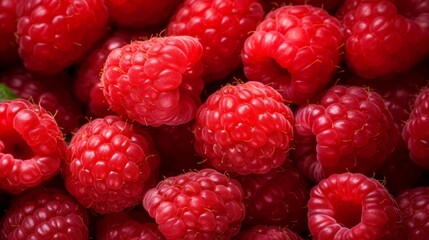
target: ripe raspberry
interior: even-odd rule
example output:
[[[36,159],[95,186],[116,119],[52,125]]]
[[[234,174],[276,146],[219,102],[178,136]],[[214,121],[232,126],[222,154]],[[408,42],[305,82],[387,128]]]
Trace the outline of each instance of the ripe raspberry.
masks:
[[[88,223],[89,225],[88,214],[86,209],[82,207],[70,196],[60,190],[54,189],[50,189],[38,188],[14,199],[12,204],[7,211],[0,226],[0,239],[53,239],[76,240],[84,240],[89,238]]]
[[[298,104],[306,103],[311,97],[322,89],[331,81],[332,75],[338,64],[341,46],[343,42],[340,22],[335,18],[322,9],[308,5],[300,5],[298,6],[285,6],[268,13],[265,18],[258,26],[255,32],[246,40],[242,54],[245,75],[250,80],[258,81],[271,86],[279,91],[286,101]]]
[[[343,173],[341,174],[334,174],[319,182],[316,186],[312,188],[308,205],[308,221],[309,229],[314,240],[367,239],[404,239],[404,227],[401,218],[401,213],[395,201],[384,186],[376,180],[365,176],[359,173]]]
[[[429,137],[428,131],[429,127],[429,123],[428,119],[429,113],[429,88],[424,88],[418,95],[415,101],[411,111],[410,116],[404,127],[402,134],[403,139],[407,144],[409,150],[410,158],[418,165],[425,168],[429,168],[429,147],[428,143]]]
[[[284,104],[281,95],[271,87],[258,82],[251,81],[246,83],[239,83],[235,85],[226,85],[211,95],[198,110],[194,129],[196,150],[203,158],[207,158],[210,164],[216,169],[246,174],[253,173],[263,174],[283,164],[288,154],[293,136],[293,117],[292,112],[288,106]]]
[[[145,29],[162,26],[167,23],[170,18],[173,14],[177,7],[183,0],[130,0],[126,1],[120,0],[106,0],[105,3],[109,10],[109,16],[113,25],[123,28]]]
[[[33,0],[27,0],[25,1],[19,1],[17,5],[17,12],[18,22],[16,35],[19,46],[19,53],[26,67],[31,70],[47,73],[57,73],[70,66],[83,56],[102,35],[107,28],[108,12],[103,0],[58,1],[52,2]]]
[[[17,99],[13,100],[7,100],[0,103],[0,188],[12,193],[19,193],[31,187],[36,186],[49,179],[58,173],[61,162],[65,155],[66,147],[67,147],[60,130],[52,115],[40,106],[23,99]]]
[[[285,227],[275,226],[269,226],[259,225],[240,232],[235,239],[238,240],[302,240],[302,238],[296,233],[289,229]]]
[[[159,231],[156,224],[153,220],[145,219],[134,220],[131,216],[123,212],[117,212],[104,215],[97,221],[96,232],[97,239],[102,240],[130,239],[143,240],[160,240],[164,239],[163,235]]]
[[[176,125],[183,124],[192,120],[200,103],[199,96],[203,88],[204,83],[200,78],[203,66],[200,60],[203,50],[201,45],[196,38],[185,36],[175,37],[155,37],[145,41],[135,41],[120,48],[114,49],[107,58],[101,78],[101,82],[104,94],[112,110],[120,115],[127,117],[144,125],[157,126],[164,124],[169,125]]]
[[[300,107],[295,114],[295,145],[294,158],[306,176],[316,182],[334,173],[351,172],[358,172],[371,175],[385,161],[387,157],[394,149],[399,138],[397,130],[381,96],[377,93],[361,87],[354,86],[348,87],[340,85],[335,85],[326,92],[318,104],[310,104]]]
[[[244,221],[246,225],[272,225],[287,226],[297,232],[302,232],[307,229],[307,204],[309,197],[309,186],[299,171],[291,162],[287,161],[282,167],[272,170],[265,174],[254,174],[238,176],[236,179],[241,183],[244,193],[244,200],[246,207],[246,216]]]
[[[0,67],[8,67],[15,64],[19,62],[18,46],[15,40],[15,34],[17,26],[16,23],[17,19],[16,10],[16,6],[19,0],[9,0],[7,1],[0,1]]]
[[[402,219],[406,228],[407,235],[407,239],[418,240],[423,240],[429,238],[429,227],[427,223],[429,214],[429,187],[415,187],[417,188],[412,188],[405,191],[395,198],[401,211],[403,216]]]
[[[264,14],[262,7],[257,0],[244,0],[240,1],[232,0],[185,0],[183,4],[179,6],[176,12],[169,22],[167,29],[167,35],[188,35],[198,38],[204,49],[202,60],[204,64],[204,73],[203,78],[206,83],[212,82],[226,77],[236,69],[241,64],[240,54],[243,48],[244,42],[251,32],[255,30],[260,21],[262,21]]]
[[[116,212],[135,205],[141,200],[145,191],[156,181],[159,164],[158,155],[152,145],[152,140],[145,130],[136,126],[123,121],[117,116],[109,116],[96,119],[82,126],[74,135],[67,150],[66,163],[63,167],[66,188],[81,204],[99,213]]]
[[[55,93],[60,91],[61,87],[55,88],[48,88],[49,85],[44,82],[49,78],[55,81],[61,82],[61,84],[71,80],[69,76],[65,74],[60,74],[49,76],[32,73],[22,66],[17,66],[0,74],[0,83],[4,84],[12,90],[15,94],[21,98],[26,99],[38,104],[52,114],[64,134],[69,134],[76,130],[80,125],[80,121],[83,116],[80,107],[68,91],[63,91],[59,94]]]
[[[378,77],[395,74],[407,71],[426,56],[429,50],[429,23],[429,10],[416,16],[401,15],[399,6],[394,5],[403,2],[417,2],[413,0],[398,1],[386,0],[346,0],[343,6],[338,12],[337,16],[341,19],[344,28],[345,40],[345,58],[348,66],[359,75],[365,78],[377,79]]]
[[[245,215],[245,209],[243,201],[243,192],[241,186],[237,181],[226,176],[212,169],[207,168],[196,172],[188,172],[172,177],[167,178],[159,182],[156,187],[149,190],[145,195],[142,202],[144,207],[148,212],[155,219],[162,234],[168,239],[229,239],[234,236],[239,232],[242,221]]]

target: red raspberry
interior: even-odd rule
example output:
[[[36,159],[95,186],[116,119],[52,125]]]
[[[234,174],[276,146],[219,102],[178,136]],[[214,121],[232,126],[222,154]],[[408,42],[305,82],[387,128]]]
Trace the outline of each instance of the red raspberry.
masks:
[[[52,115],[39,105],[33,104],[26,100],[19,99],[7,100],[0,103],[0,188],[12,193],[19,193],[31,187],[39,185],[44,181],[48,180],[58,173],[63,158],[67,147],[60,130]]]
[[[157,225],[153,220],[147,221],[144,219],[135,220],[130,216],[123,212],[113,213],[107,214],[100,218],[97,222],[96,231],[97,235],[96,239],[103,240],[129,239],[144,240],[162,240],[164,239],[163,235],[159,232]]]
[[[377,93],[361,87],[354,86],[348,87],[340,85],[335,85],[328,90],[321,99],[319,104],[310,104],[300,107],[295,114],[295,145],[294,158],[306,176],[316,182],[334,173],[351,172],[358,172],[371,175],[386,159],[394,149],[399,139],[397,130],[381,96]]]
[[[255,30],[260,21],[262,21],[264,14],[262,7],[257,0],[244,0],[240,1],[232,0],[185,0],[183,4],[179,6],[176,12],[168,24],[167,31],[167,35],[188,35],[198,38],[204,49],[202,60],[204,64],[204,72],[203,79],[207,83],[224,78],[234,71],[241,64],[240,53],[242,51],[244,42],[251,32]]]
[[[203,52],[202,46],[195,37],[184,36],[175,37],[155,37],[145,41],[135,41],[120,48],[114,49],[107,58],[101,78],[101,82],[103,90],[111,109],[120,115],[130,118],[144,125],[157,126],[164,124],[169,125],[176,125],[183,124],[192,120],[200,103],[199,95],[202,91],[204,83],[200,78],[203,66],[200,60]]]
[[[7,211],[0,226],[0,239],[53,239],[76,240],[84,240],[89,238],[88,223],[89,225],[88,214],[86,209],[80,206],[73,198],[62,191],[55,189],[50,189],[38,188],[14,199],[12,204]]]
[[[106,0],[105,3],[109,10],[110,19],[113,24],[122,28],[127,28],[144,29],[162,26],[170,19],[177,7],[183,0],[129,0],[125,1],[121,0]]]
[[[412,188],[405,191],[395,198],[401,211],[403,216],[402,219],[406,228],[407,235],[407,239],[418,240],[424,240],[429,238],[429,227],[427,223],[429,214],[429,187],[418,187],[416,188]]]
[[[16,23],[17,19],[16,10],[16,6],[19,0],[9,0],[7,1],[0,1],[0,67],[8,67],[18,62],[19,62],[18,46],[15,40],[15,34],[17,26]]]
[[[388,0],[347,0],[339,11],[337,15],[341,20],[344,28],[345,40],[345,56],[348,66],[359,75],[365,78],[376,79],[381,76],[394,75],[398,73],[407,71],[426,56],[429,50],[429,23],[429,10],[418,15],[413,16],[401,15],[399,6],[394,5],[400,2],[417,2],[413,0],[398,1]],[[416,9],[420,6],[417,4]]]
[[[428,132],[429,126],[429,88],[424,88],[418,95],[415,101],[411,111],[410,116],[403,130],[402,135],[403,138],[407,144],[409,150],[410,158],[418,165],[425,168],[429,168],[429,136]]]
[[[80,107],[68,91],[58,94],[54,91],[60,92],[61,87],[57,88],[51,90],[45,82],[47,78],[63,83],[71,80],[69,76],[65,74],[59,74],[52,76],[41,75],[33,73],[21,66],[18,66],[0,74],[0,83],[4,84],[12,90],[18,97],[29,100],[37,104],[38,104],[52,114],[64,134],[69,134],[76,130],[80,125],[80,121],[83,116]]]
[[[18,2],[17,9],[18,22],[16,35],[19,46],[19,53],[26,67],[31,70],[47,73],[57,73],[73,64],[87,52],[92,46],[102,35],[107,28],[108,12],[103,0],[58,1],[54,2],[50,2],[35,0],[26,0]]]
[[[235,239],[238,240],[302,240],[302,238],[296,233],[289,229],[285,227],[275,226],[269,226],[259,225],[249,229],[241,231],[237,236]]]
[[[401,217],[401,213],[395,201],[384,186],[376,180],[365,176],[359,173],[344,173],[340,174],[334,174],[321,181],[311,190],[310,197],[308,204],[308,221],[309,229],[314,240],[366,239],[375,239],[379,240],[384,239],[393,239],[397,240],[404,239],[404,227]]]
[[[194,129],[196,150],[202,156],[207,159],[214,168],[220,170],[225,170],[242,174],[256,173],[260,174],[265,173],[283,164],[290,148],[293,135],[293,115],[289,107],[283,103],[283,98],[276,90],[259,82],[250,81],[246,83],[239,83],[235,85],[226,85],[211,95],[207,100],[198,110]]]
[[[66,163],[63,167],[66,188],[81,204],[99,213],[116,212],[135,205],[142,199],[144,192],[156,181],[159,162],[158,154],[154,149],[150,135],[137,125],[132,125],[123,121],[117,116],[108,116],[104,118],[98,118],[82,126],[74,135],[67,150]]]
[[[310,5],[324,9],[329,12],[335,12],[337,8],[338,8],[342,5],[344,0],[328,0],[330,1],[322,0],[261,0],[261,3],[266,11],[267,12],[271,11],[280,7],[287,5]]]
[[[142,202],[144,207],[148,212],[155,219],[162,234],[168,239],[229,239],[234,236],[239,232],[242,221],[245,215],[245,209],[243,201],[243,192],[241,186],[237,181],[226,176],[212,169],[207,168],[196,172],[188,172],[172,177],[167,178],[159,182],[156,187],[149,190],[145,195]]]
[[[304,178],[298,170],[292,163],[288,161],[282,167],[272,170],[265,174],[253,174],[240,176],[236,178],[241,184],[244,192],[244,200],[246,207],[246,216],[244,221],[246,225],[272,225],[287,226],[293,230],[298,232],[302,232],[307,229],[307,204],[309,197],[309,186]]]
[[[298,104],[305,103],[330,82],[333,74],[339,62],[340,49],[343,42],[340,22],[323,9],[307,5],[285,6],[268,13],[265,18],[258,26],[255,32],[246,40],[242,54],[245,75],[250,80],[258,81],[271,86],[279,91],[285,100]]]

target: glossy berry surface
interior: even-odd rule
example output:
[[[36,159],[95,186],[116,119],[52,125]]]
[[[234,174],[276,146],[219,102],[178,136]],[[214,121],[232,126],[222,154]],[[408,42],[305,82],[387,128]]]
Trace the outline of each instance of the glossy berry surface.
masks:
[[[159,182],[156,187],[149,190],[145,195],[142,202],[145,209],[155,219],[162,234],[168,239],[229,239],[238,233],[245,214],[245,209],[243,201],[243,191],[240,184],[236,180],[232,179],[213,169],[204,169],[194,172],[187,172],[173,177],[169,177]]]
[[[202,157],[207,158],[209,162],[215,169],[226,170],[243,174],[256,173],[265,173],[279,166],[284,162],[292,143],[293,135],[293,115],[289,107],[283,103],[283,99],[279,93],[271,87],[258,82],[251,81],[244,83],[239,83],[235,85],[227,85],[210,95],[207,100],[198,110],[194,129],[196,150]]]
[[[204,84],[200,77],[202,72],[202,65],[200,61],[203,51],[202,47],[197,39],[189,36],[175,36],[171,37],[156,37],[143,41],[135,41],[120,48],[114,49],[109,55],[105,63],[101,77],[101,84],[105,96],[112,110],[118,114],[136,121],[142,124],[152,126],[184,124],[194,119],[197,108],[201,103],[199,97]]]
[[[118,116],[107,116],[103,118],[95,119],[81,127],[74,135],[69,145],[63,170],[66,188],[82,205],[99,213],[118,212],[138,204],[146,190],[155,183],[158,174],[159,160],[158,154],[152,144],[152,140],[145,130],[123,121]]]
[[[301,236],[286,227],[274,226],[259,225],[249,229],[241,231],[236,238],[238,240],[302,240]]]
[[[8,67],[13,64],[19,62],[18,46],[15,40],[16,24],[17,17],[16,12],[16,6],[19,0],[12,0],[8,1],[1,1],[0,4],[0,67]]]

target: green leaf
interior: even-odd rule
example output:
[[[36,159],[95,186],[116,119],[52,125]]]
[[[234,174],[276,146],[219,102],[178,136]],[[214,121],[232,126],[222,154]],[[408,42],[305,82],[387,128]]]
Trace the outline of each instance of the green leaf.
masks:
[[[11,89],[4,85],[5,84],[0,83],[0,102],[2,101],[15,99],[18,98],[17,96]]]

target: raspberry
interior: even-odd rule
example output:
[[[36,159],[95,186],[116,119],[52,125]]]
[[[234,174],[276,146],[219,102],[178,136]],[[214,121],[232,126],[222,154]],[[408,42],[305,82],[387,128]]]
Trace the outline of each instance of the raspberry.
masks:
[[[401,218],[401,213],[396,202],[381,183],[374,179],[365,176],[359,173],[343,173],[341,174],[334,174],[319,182],[316,186],[312,188],[308,205],[308,221],[309,229],[314,240],[333,239],[404,239],[404,227]]]
[[[117,116],[107,116],[103,118],[98,118],[82,126],[74,135],[67,150],[66,161],[63,170],[66,188],[81,204],[99,213],[118,212],[135,205],[140,201],[144,193],[154,182],[157,177],[159,162],[159,157],[152,144],[152,140],[145,130],[136,125],[132,125],[123,121]]]
[[[246,209],[246,216],[244,221],[246,225],[272,225],[287,226],[291,229],[298,232],[302,232],[307,229],[307,204],[309,197],[309,187],[304,178],[295,166],[288,160],[282,167],[272,170],[265,174],[254,174],[238,176],[236,179],[241,183],[244,193]]]
[[[57,189],[49,189],[39,188],[17,197],[7,211],[0,226],[0,239],[51,239],[84,240],[89,238],[88,224],[89,224],[88,214],[85,208],[81,207],[73,198],[62,191]]]
[[[411,111],[410,116],[404,127],[402,134],[403,139],[407,144],[409,151],[410,158],[418,165],[426,169],[429,168],[429,147],[428,143],[429,137],[428,131],[429,127],[429,123],[428,119],[429,113],[429,88],[424,88],[418,95],[415,101]]]
[[[109,10],[110,19],[113,24],[122,28],[127,28],[144,29],[158,27],[168,22],[168,21],[173,14],[177,7],[183,0],[131,0],[126,1],[120,0],[106,0],[105,3]]]
[[[51,178],[58,173],[63,158],[67,147],[60,130],[52,115],[40,106],[23,99],[17,99],[13,100],[7,100],[0,103],[0,188],[12,193],[19,193],[29,188],[34,187]]]
[[[108,14],[107,9],[102,0],[90,0],[50,2],[34,0],[24,0],[17,3],[17,12],[18,22],[16,35],[19,46],[19,53],[26,67],[31,70],[47,73],[57,73],[70,66],[83,56],[104,33],[107,27]]]
[[[402,219],[406,228],[407,235],[407,239],[420,240],[429,239],[429,228],[427,223],[429,214],[429,187],[415,187],[417,188],[412,188],[405,191],[395,198],[401,211],[403,216]]]
[[[417,16],[410,16],[402,15],[395,4],[401,2],[417,2],[412,0],[399,1],[377,0],[347,0],[336,15],[341,19],[344,29],[345,39],[345,58],[348,66],[359,75],[365,78],[377,79],[378,77],[393,75],[407,71],[426,56],[429,51],[429,46],[427,43],[429,40],[429,10]]]
[[[388,156],[394,149],[399,139],[398,132],[381,96],[377,93],[358,86],[349,86],[335,85],[326,91],[319,104],[314,103],[299,107],[295,115],[295,145],[294,158],[307,177],[316,182],[334,173],[351,172],[358,172],[371,175],[375,170],[382,165]]]
[[[285,6],[268,13],[265,18],[258,26],[255,32],[246,40],[242,54],[245,75],[249,80],[258,81],[271,86],[279,91],[286,101],[298,104],[304,104],[329,83],[339,61],[340,50],[343,43],[343,38],[339,21],[323,9],[307,5]]]
[[[17,66],[0,74],[0,83],[3,83],[11,89],[15,94],[21,98],[26,99],[38,104],[52,114],[63,133],[68,134],[74,131],[79,127],[82,114],[80,107],[76,102],[68,91],[62,91],[60,95],[54,91],[60,91],[61,87],[58,88],[48,89],[48,84],[45,83],[46,79],[52,79],[52,81],[64,82],[71,81],[70,77],[64,74],[60,74],[49,76],[32,73],[22,66]]]
[[[259,225],[240,232],[235,239],[238,240],[302,240],[302,238],[296,233],[289,229],[285,227],[275,226],[269,226]]]
[[[0,1],[0,67],[8,67],[15,64],[19,62],[18,47],[17,43],[15,41],[15,37],[14,33],[16,32],[17,24],[16,26],[17,17],[15,9],[18,2],[18,0],[11,0],[7,1]]]
[[[145,195],[142,202],[149,215],[155,219],[162,234],[168,239],[229,239],[234,236],[239,232],[242,221],[245,215],[245,209],[243,201],[243,192],[241,186],[237,181],[226,176],[212,169],[207,168],[196,172],[188,172],[175,176],[167,178],[159,182],[156,187],[149,190]]]
[[[262,21],[264,14],[262,7],[257,0],[244,0],[240,1],[232,0],[186,0],[180,5],[168,24],[167,31],[167,35],[188,35],[198,38],[204,49],[202,60],[204,64],[204,73],[203,78],[206,83],[212,82],[226,77],[236,69],[241,64],[240,53],[242,50],[244,42],[251,32],[255,30],[260,21]]]
[[[151,126],[184,124],[194,119],[197,108],[201,104],[199,97],[204,84],[200,77],[202,72],[201,58],[203,50],[197,39],[189,36],[177,36],[175,37],[155,37],[145,41],[135,41],[120,48],[115,49],[108,55],[101,78],[101,82],[104,94],[112,110],[122,116],[127,117],[142,124]]]
[[[236,172],[242,174],[256,173],[261,174],[266,173],[272,169],[280,166],[284,162],[292,143],[293,133],[293,115],[289,107],[283,103],[283,98],[276,90],[259,82],[252,81],[245,83],[239,83],[235,85],[227,85],[209,96],[205,103],[198,110],[194,128],[196,152],[206,158],[215,169]]]
[[[337,8],[338,8],[342,5],[344,0],[332,0],[328,1],[324,0],[261,0],[261,3],[266,11],[267,12],[271,11],[277,8],[287,5],[310,5],[324,9],[329,12],[331,13],[335,12]]]

